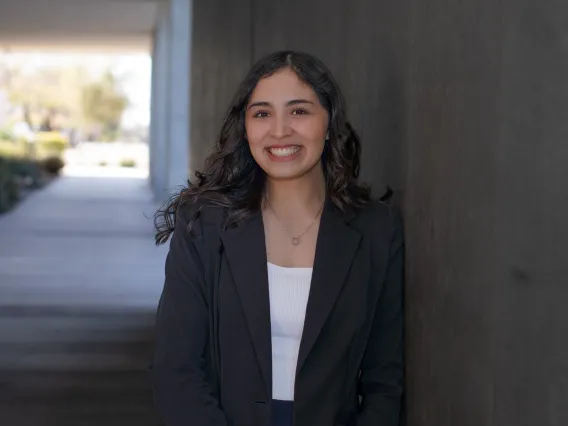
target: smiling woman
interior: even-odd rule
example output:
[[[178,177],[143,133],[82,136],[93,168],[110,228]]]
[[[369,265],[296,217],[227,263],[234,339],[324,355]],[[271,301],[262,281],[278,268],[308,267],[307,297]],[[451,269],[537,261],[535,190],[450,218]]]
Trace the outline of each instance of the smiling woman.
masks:
[[[252,93],[245,120],[246,133],[252,155],[264,172],[273,179],[293,179],[306,174],[316,174],[322,176],[321,159],[324,147],[329,119],[329,114],[319,101],[316,94],[310,86],[299,79],[295,72],[287,67],[260,81]]]
[[[264,197],[266,178],[265,162],[257,163],[258,136],[271,129],[274,158],[278,153],[275,148],[285,148],[291,139],[285,140],[278,132],[291,133],[292,140],[297,140],[298,134],[295,129],[305,130],[301,122],[307,122],[311,132],[318,132],[314,122],[320,123],[319,131],[324,130],[320,135],[314,134],[309,137],[319,137],[322,147],[320,167],[325,176],[326,194],[338,209],[359,208],[370,200],[369,189],[356,181],[359,173],[360,142],[346,115],[345,101],[333,76],[323,63],[313,56],[304,53],[283,51],[265,57],[254,65],[239,87],[224,119],[218,140],[213,153],[206,159],[204,171],[196,172],[196,178],[180,194],[176,194],[156,216],[157,243],[166,242],[174,228],[175,211],[180,204],[199,200],[222,207],[228,208],[226,226],[238,224],[256,210]],[[299,122],[293,125],[281,115],[285,111]],[[304,120],[303,114],[309,114],[314,109],[318,118]],[[267,119],[267,124],[257,125],[252,123],[253,118],[263,121]],[[283,87],[278,87],[280,82],[287,84]],[[265,136],[263,144],[268,143]]]
[[[157,314],[156,341],[152,370],[157,405],[167,425],[223,426],[228,425],[267,426],[370,425],[398,426],[403,373],[402,350],[403,311],[402,307],[403,243],[400,221],[387,205],[371,200],[368,188],[358,183],[360,143],[347,118],[343,97],[329,70],[317,59],[307,54],[287,51],[264,57],[251,70],[237,92],[222,127],[220,137],[202,172],[156,214],[157,243],[165,243],[173,233],[166,268],[166,278]]]

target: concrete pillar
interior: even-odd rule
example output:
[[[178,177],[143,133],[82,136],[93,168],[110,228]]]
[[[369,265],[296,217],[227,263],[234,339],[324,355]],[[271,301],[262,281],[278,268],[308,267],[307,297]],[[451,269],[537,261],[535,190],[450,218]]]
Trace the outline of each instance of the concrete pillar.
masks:
[[[152,101],[152,135],[151,154],[152,158],[151,175],[152,188],[158,200],[163,201],[179,186],[185,184],[188,176],[189,129],[190,123],[189,105],[190,87],[191,26],[192,0],[173,0],[161,4],[156,27],[153,56]]]
[[[156,32],[154,32],[152,39],[151,55],[152,59],[151,66],[152,66],[151,77],[150,118],[149,141],[149,174],[150,186],[154,191],[155,185],[157,164],[156,163],[156,159],[158,146],[158,114],[159,114],[157,106],[157,68],[158,64],[157,57],[157,41]]]
[[[153,102],[152,124],[154,141],[152,145],[152,170],[153,174],[152,179],[153,190],[157,199],[161,201],[164,199],[164,193],[166,186],[166,177],[168,166],[169,125],[168,121],[169,109],[169,62],[170,54],[169,5],[166,3],[162,3],[159,10],[154,39],[152,88]]]
[[[166,185],[165,190],[170,191],[186,183],[188,177],[189,161],[190,92],[191,31],[192,17],[192,0],[170,0],[169,18],[170,36],[169,40],[168,111],[167,123],[169,132],[167,158]]]

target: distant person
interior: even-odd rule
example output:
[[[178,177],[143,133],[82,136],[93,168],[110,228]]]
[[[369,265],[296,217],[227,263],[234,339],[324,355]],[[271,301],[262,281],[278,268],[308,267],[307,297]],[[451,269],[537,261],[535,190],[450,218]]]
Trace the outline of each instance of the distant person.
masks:
[[[403,239],[399,217],[383,202],[372,200],[368,189],[358,183],[360,143],[347,118],[343,97],[330,72],[319,60],[307,54],[287,51],[269,55],[255,64],[239,88],[225,118],[217,142],[202,171],[156,215],[157,243],[164,243],[173,234],[165,267],[165,282],[157,314],[155,351],[151,368],[156,405],[167,426],[393,426],[398,425],[403,385]]]

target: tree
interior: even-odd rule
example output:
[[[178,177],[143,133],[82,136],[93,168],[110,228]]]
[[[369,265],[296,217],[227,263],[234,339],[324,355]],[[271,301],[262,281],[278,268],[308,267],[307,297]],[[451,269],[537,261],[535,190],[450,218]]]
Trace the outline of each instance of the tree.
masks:
[[[83,116],[87,125],[104,139],[108,140],[113,139],[119,128],[123,113],[128,105],[128,98],[119,90],[119,86],[116,78],[111,72],[107,72],[103,76],[100,81],[93,82],[84,86],[82,90],[82,96],[81,103]]]
[[[80,105],[80,95],[82,87],[88,82],[87,73],[80,67],[48,67],[38,68],[29,66],[24,62],[17,64],[1,64],[1,70],[0,89],[4,90],[8,97],[10,104],[20,109],[23,120],[28,123],[30,128],[48,131],[61,127],[78,127],[82,121]]]
[[[37,67],[26,58],[9,58],[5,60],[0,55],[0,89],[7,95],[9,102],[20,115],[18,119],[27,122],[31,129],[47,131],[63,129],[76,130],[81,134],[90,134],[94,137],[109,140],[115,139],[120,127],[122,116],[129,103],[127,98],[121,90],[122,81],[109,71],[102,74],[96,72],[83,65],[52,65]]]

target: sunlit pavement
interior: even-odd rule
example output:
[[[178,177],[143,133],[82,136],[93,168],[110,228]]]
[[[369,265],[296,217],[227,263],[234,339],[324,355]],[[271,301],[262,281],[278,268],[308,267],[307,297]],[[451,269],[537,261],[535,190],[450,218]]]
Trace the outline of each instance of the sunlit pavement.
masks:
[[[8,426],[158,425],[151,402],[146,370],[150,354],[154,313],[163,280],[163,265],[167,248],[153,246],[151,217],[156,207],[152,200],[144,170],[95,167],[91,169],[67,168],[63,176],[43,189],[32,193],[10,213],[0,216],[0,396],[0,424]]]
[[[137,168],[119,167],[107,166],[103,167],[99,166],[73,165],[67,165],[63,172],[64,176],[73,177],[89,177],[112,178],[125,178],[148,179],[148,170],[143,168]]]

